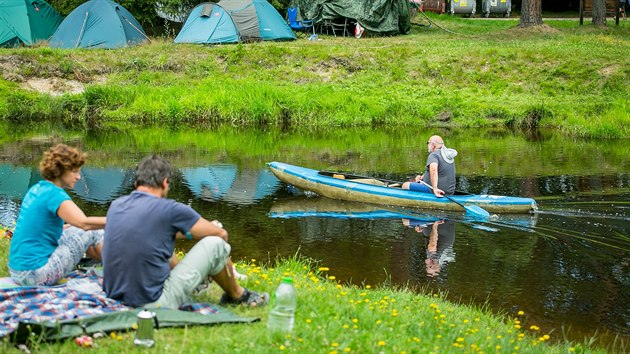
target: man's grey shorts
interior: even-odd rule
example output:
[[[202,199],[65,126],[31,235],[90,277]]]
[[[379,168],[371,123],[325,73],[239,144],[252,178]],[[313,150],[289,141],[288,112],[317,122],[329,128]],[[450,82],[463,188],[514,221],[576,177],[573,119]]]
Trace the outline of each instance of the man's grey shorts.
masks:
[[[208,275],[212,276],[218,274],[226,265],[231,249],[230,245],[221,238],[213,236],[208,236],[198,241],[196,245],[190,250],[175,268],[171,270],[169,277],[165,281],[162,294],[158,300],[152,303],[144,305],[148,308],[160,307],[177,309],[181,305],[191,301],[191,295],[193,291]]]

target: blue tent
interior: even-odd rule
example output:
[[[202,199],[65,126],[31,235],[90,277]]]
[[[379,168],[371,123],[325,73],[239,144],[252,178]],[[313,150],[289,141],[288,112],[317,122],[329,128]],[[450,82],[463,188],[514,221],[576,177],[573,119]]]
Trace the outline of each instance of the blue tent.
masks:
[[[129,11],[120,5],[110,0],[90,0],[73,10],[59,26],[49,41],[49,46],[55,48],[119,48],[139,44],[148,39],[142,27]]]
[[[221,0],[218,4],[228,12],[239,30],[240,35],[242,40],[246,41],[267,40],[292,40],[296,39],[295,35],[289,27],[285,20],[272,5],[265,0]]]
[[[204,200],[215,201],[221,200],[224,195],[229,191],[237,175],[237,168],[235,165],[221,164],[200,168],[182,168],[181,171],[186,182],[184,182],[195,195],[197,197]]]
[[[53,33],[62,21],[61,15],[49,4],[43,0],[0,0],[0,47],[7,47],[16,46],[22,43],[28,46],[33,45],[40,41],[47,40]]]
[[[108,203],[120,196],[133,185],[133,179],[130,172],[125,169],[117,168],[98,168],[82,167],[81,172],[82,178],[74,185],[74,192],[80,197],[85,200],[102,204]]]
[[[232,184],[230,189],[222,199],[228,202],[239,205],[248,205],[257,203],[262,199],[274,193],[280,185],[280,181],[274,176],[272,172],[267,169],[257,170],[243,169]]]
[[[180,32],[174,40],[175,43],[217,44],[220,43],[235,43],[240,41],[239,31],[231,17],[221,6],[213,3],[202,3],[194,8],[188,16]]]
[[[11,199],[21,200],[31,184],[32,170],[34,170],[30,167],[15,166],[8,164],[0,164],[0,197],[4,197]]]

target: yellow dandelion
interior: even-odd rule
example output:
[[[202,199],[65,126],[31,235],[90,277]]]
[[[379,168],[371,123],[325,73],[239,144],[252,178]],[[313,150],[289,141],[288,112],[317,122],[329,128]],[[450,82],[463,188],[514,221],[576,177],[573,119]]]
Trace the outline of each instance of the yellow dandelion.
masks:
[[[335,342],[331,343],[331,346],[334,347],[338,347],[339,345],[339,343]]]
[[[467,319],[463,320],[463,323],[469,323],[469,321],[470,320]]]
[[[456,340],[456,342],[463,342],[464,340],[464,338],[460,337],[459,336]]]
[[[354,323],[358,323],[358,319],[357,318],[353,318],[355,319],[352,319],[353,324]]]
[[[251,261],[251,263],[255,263],[256,261],[257,260],[252,258]]]
[[[317,269],[320,271],[327,271],[331,270],[327,267],[321,267]]]
[[[112,339],[116,339],[117,335],[117,334],[116,332],[112,332],[111,331],[110,336]],[[137,330],[137,326],[136,324],[136,328]]]
[[[498,344],[495,348],[496,350],[500,350],[502,347],[499,345]]]
[[[442,337],[443,336],[439,334],[435,336],[437,337],[435,338],[441,339]]]
[[[337,277],[332,275],[327,277],[329,278],[327,279],[331,280],[335,280],[336,278]]]
[[[341,289],[343,287],[339,284],[337,284],[336,287],[337,289]]]
[[[117,335],[116,338],[117,341],[122,341],[123,339],[122,335]]]
[[[376,321],[376,324],[381,324],[382,323],[382,319],[381,321],[380,319]]]
[[[377,344],[378,346],[382,346],[386,345],[386,342],[382,340],[380,342],[379,340]]]
[[[571,352],[575,352],[575,348],[574,347],[570,347],[569,350]]]
[[[345,349],[344,347],[344,352],[350,352],[351,350],[351,348],[347,347]]]
[[[517,324],[513,326],[515,327],[513,328],[520,329],[521,327],[521,326]]]
[[[534,325],[530,326],[530,329],[534,331],[537,331],[541,328],[537,327],[539,326]]]
[[[306,319],[306,323],[309,323],[309,325],[312,321],[310,318],[308,319]]]
[[[367,289],[371,289],[371,284],[370,286],[369,284],[364,287]]]
[[[520,312],[519,310],[517,314],[520,316],[523,316],[524,315],[524,311],[521,310]]]
[[[345,329],[348,329],[349,327],[349,325],[348,324],[344,324],[342,327]]]
[[[359,296],[365,296],[368,294],[364,292],[363,292],[359,294],[361,295]]]
[[[279,350],[284,350],[287,348],[283,345],[280,345],[279,348]]]

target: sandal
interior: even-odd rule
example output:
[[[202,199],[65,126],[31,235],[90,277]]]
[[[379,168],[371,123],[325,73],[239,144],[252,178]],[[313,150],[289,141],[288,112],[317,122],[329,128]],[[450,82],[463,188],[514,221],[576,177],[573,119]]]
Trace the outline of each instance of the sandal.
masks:
[[[220,300],[219,304],[224,306],[227,305],[237,306],[238,305],[243,305],[249,307],[255,307],[262,306],[266,305],[269,301],[269,297],[268,293],[264,292],[260,294],[249,290],[245,288],[243,294],[237,299],[233,299],[226,293],[223,294]]]

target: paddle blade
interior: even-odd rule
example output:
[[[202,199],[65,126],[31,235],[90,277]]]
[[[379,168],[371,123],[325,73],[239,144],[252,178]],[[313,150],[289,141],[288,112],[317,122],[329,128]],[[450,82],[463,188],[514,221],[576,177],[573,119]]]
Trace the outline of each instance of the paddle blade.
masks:
[[[489,212],[482,208],[478,206],[473,205],[471,206],[464,206],[465,209],[467,214],[475,218],[480,219],[487,219],[491,218]]]

